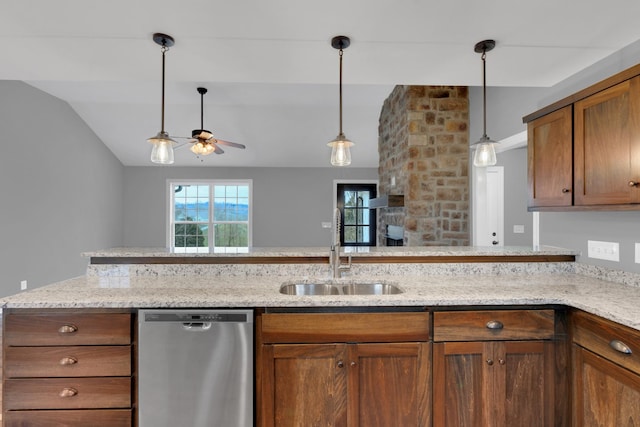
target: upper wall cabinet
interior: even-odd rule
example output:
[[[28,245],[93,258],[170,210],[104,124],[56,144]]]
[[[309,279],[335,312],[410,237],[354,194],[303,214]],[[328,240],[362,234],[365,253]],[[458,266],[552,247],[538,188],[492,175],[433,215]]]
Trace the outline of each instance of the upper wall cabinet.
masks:
[[[640,64],[523,118],[528,127],[528,176],[529,210],[640,210]]]

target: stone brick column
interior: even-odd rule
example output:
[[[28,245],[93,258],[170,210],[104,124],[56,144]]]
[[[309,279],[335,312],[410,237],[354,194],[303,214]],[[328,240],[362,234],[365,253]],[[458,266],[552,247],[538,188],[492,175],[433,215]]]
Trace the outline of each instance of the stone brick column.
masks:
[[[404,194],[405,207],[379,209],[378,220],[378,245],[385,245],[386,224],[405,226],[404,244],[408,246],[460,246],[469,244],[469,198],[468,87],[438,86],[396,86],[383,105],[379,122],[379,195]]]

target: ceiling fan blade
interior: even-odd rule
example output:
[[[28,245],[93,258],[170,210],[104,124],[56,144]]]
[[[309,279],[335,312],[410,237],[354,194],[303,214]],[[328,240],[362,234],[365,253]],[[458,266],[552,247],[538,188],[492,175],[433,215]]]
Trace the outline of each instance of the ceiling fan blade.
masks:
[[[214,152],[214,153],[218,154],[222,154],[224,153],[224,149],[223,151],[217,144],[211,144],[215,147]]]
[[[223,145],[237,148],[244,149],[246,148],[246,146],[242,144],[231,142],[218,139],[216,139],[214,143]]]

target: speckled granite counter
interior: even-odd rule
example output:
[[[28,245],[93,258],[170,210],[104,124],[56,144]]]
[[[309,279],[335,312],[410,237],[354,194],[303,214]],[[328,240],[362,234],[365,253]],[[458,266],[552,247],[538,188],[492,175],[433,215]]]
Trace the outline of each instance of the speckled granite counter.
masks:
[[[328,265],[320,263],[247,263],[186,264],[172,263],[97,264],[89,266],[87,275],[0,299],[0,305],[5,308],[132,308],[281,307],[307,307],[458,306],[565,305],[581,309],[640,330],[640,275],[608,270],[573,262],[461,262],[417,263],[411,257],[427,255],[449,257],[490,255],[511,261],[510,256],[548,255],[575,256],[575,252],[548,247],[537,251],[525,248],[426,248],[379,248],[355,252],[353,257],[380,256],[401,257],[392,263],[370,263],[354,264],[348,277],[336,280],[330,279]],[[324,296],[292,296],[279,294],[282,283],[325,283],[380,282],[396,284],[405,292],[397,295],[369,296],[338,295]],[[218,257],[212,254],[172,254],[163,249],[113,249],[83,255],[91,257],[117,258],[140,257],[146,259],[157,257]],[[251,257],[303,257],[328,256],[326,248],[251,249]]]

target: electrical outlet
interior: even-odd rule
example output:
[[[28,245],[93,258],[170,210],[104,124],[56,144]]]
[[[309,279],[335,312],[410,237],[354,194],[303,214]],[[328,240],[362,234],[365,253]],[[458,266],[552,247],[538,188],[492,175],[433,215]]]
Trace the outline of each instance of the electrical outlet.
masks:
[[[525,228],[524,225],[514,225],[513,228],[513,233],[519,234],[523,234],[525,232]]]
[[[324,229],[331,229],[331,222],[321,222],[321,227]]]
[[[591,258],[606,260],[619,262],[619,243],[613,242],[594,241],[588,240],[588,257]]]
[[[20,283],[20,289],[22,290],[26,290],[27,288],[27,280],[22,280]]]

